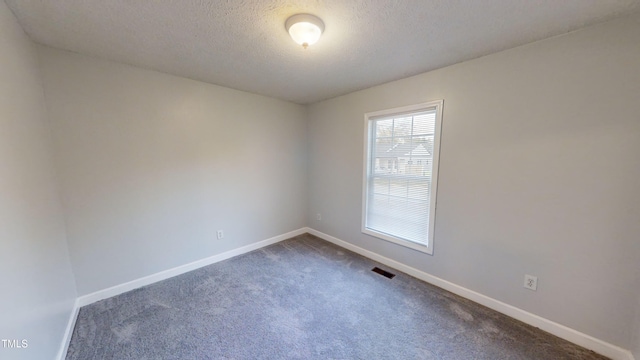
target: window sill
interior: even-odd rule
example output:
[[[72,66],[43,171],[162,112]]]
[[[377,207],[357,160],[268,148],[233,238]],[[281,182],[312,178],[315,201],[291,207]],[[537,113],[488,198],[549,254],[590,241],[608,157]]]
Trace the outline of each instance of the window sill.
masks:
[[[373,230],[368,228],[364,228],[360,230],[365,234],[379,239],[380,239],[397,244],[398,245],[430,255],[433,255],[433,246],[430,247],[427,245],[406,240],[395,237],[379,232]]]

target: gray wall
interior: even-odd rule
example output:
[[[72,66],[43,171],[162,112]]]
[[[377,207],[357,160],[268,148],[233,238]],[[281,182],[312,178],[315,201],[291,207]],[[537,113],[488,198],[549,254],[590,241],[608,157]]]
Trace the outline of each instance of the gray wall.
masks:
[[[46,96],[54,137],[54,144],[67,222],[69,249],[80,295],[87,294],[304,227],[307,207],[306,170],[306,131],[305,108],[295,104],[72,53],[41,47],[40,52]],[[225,230],[225,240],[216,240],[217,229]]]
[[[640,278],[636,286],[638,293],[637,300],[638,298],[635,316],[634,330],[632,334],[631,346],[631,350],[636,360],[640,358]]]
[[[315,229],[475,291],[617,345],[630,349],[640,252],[634,242],[638,242],[639,227],[640,139],[640,16],[635,16],[591,27],[587,29],[314,104],[309,107],[309,225]],[[363,113],[417,103],[444,98],[443,127],[434,255],[430,256],[360,233],[364,126]],[[539,276],[537,293],[522,288],[524,273]],[[316,221],[315,213],[322,213],[322,221]]]
[[[0,248],[0,339],[13,340],[27,340],[27,349],[6,349],[0,343],[0,359],[51,359],[56,356],[71,313],[76,295],[75,285],[66,244],[64,220],[56,187],[51,152],[50,132],[48,127],[36,49],[24,33],[3,1],[0,1]]]
[[[633,333],[633,337],[631,340],[631,351],[636,359],[640,359],[640,296],[638,296],[638,306],[636,309],[636,313],[635,328]]]

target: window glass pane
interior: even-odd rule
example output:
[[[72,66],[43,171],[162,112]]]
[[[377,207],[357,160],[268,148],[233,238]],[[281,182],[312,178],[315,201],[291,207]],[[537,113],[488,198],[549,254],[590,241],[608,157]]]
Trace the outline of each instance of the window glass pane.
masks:
[[[419,114],[413,117],[413,135],[426,134],[433,134],[435,129],[436,111],[431,111],[425,113]]]
[[[389,156],[389,153],[393,147],[393,138],[389,137],[390,138],[377,138],[375,144],[375,156],[373,165],[374,173],[377,174],[387,174],[392,172],[393,162],[394,158]]]
[[[376,121],[376,137],[391,137],[392,135],[393,125],[393,121],[392,119],[388,119],[386,120],[380,120]]]
[[[425,179],[413,179],[408,181],[407,188],[407,198],[414,200],[429,200],[429,180]]]
[[[378,194],[384,195],[388,195],[389,193],[389,178],[375,178],[373,181],[373,193]]]
[[[364,212],[363,229],[373,230],[375,236],[400,243],[416,243],[430,246],[430,228],[433,218],[430,209],[435,205],[433,196],[435,196],[434,161],[437,154],[435,143],[436,126],[440,119],[438,112],[440,105],[429,106],[410,114],[400,108],[397,115],[388,113],[377,119],[368,121],[371,130],[367,139],[369,149],[367,161],[371,162],[366,175],[366,200]]]
[[[393,126],[394,132],[394,136],[406,136],[411,135],[412,129],[412,116],[408,116],[406,117],[396,118],[395,117]]]
[[[395,178],[391,179],[390,178],[389,194],[398,197],[406,197],[407,191],[407,180],[400,178],[401,179]]]
[[[412,241],[426,243],[428,240],[429,226],[429,222],[424,220],[424,215],[428,216],[429,206],[428,202],[416,202],[391,196],[379,195],[375,194],[369,201],[372,206],[372,211],[368,213],[367,224],[368,227],[387,234]]]

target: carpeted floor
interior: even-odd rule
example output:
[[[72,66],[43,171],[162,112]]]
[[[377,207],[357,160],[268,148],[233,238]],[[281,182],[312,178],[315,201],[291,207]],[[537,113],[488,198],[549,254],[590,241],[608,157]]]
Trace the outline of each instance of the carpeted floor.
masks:
[[[401,359],[605,359],[594,353],[484,307],[379,264],[310,235],[306,234],[244,255],[83,307],[80,311],[66,359],[70,359]],[[398,275],[389,279],[371,271],[375,265]]]

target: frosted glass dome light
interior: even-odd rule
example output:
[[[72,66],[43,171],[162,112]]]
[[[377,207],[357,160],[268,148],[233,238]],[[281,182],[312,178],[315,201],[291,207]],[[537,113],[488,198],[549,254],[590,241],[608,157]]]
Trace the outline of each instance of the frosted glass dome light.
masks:
[[[306,49],[309,45],[315,44],[319,39],[324,29],[324,24],[321,19],[313,15],[307,14],[297,14],[288,18],[285,23],[285,27],[294,41],[302,46]]]

